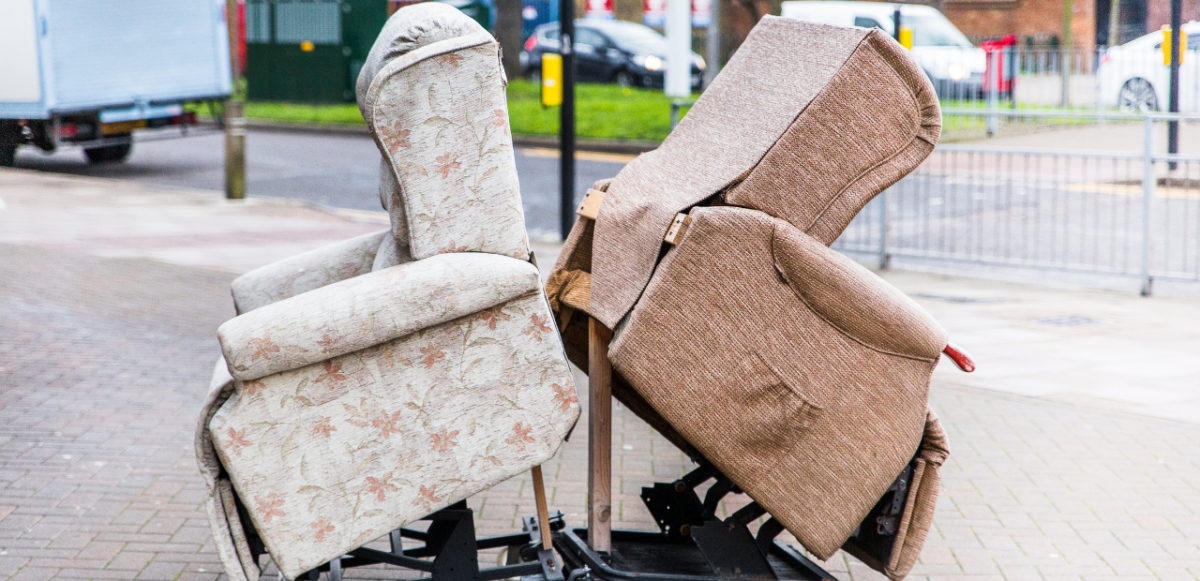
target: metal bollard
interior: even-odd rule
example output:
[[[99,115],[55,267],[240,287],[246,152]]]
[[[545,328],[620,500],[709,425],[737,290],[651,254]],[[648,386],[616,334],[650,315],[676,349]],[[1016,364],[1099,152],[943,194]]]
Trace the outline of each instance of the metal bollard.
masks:
[[[1150,273],[1151,264],[1151,233],[1152,221],[1151,217],[1156,186],[1154,150],[1154,117],[1147,116],[1144,120],[1143,175],[1142,181],[1143,197],[1143,204],[1141,254],[1141,296],[1148,297],[1152,295],[1152,277]]]

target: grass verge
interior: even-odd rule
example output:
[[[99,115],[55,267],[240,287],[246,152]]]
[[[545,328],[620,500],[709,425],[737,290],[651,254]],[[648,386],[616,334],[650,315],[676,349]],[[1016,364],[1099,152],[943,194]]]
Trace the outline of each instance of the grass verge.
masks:
[[[605,84],[578,84],[576,96],[576,128],[578,137],[594,139],[661,141],[669,131],[670,100],[659,90],[628,88]],[[247,102],[245,115],[250,119],[288,123],[361,125],[363,121],[356,104],[305,104],[270,102]],[[512,133],[520,135],[557,135],[559,130],[559,107],[541,107],[539,86],[531,81],[515,80],[508,85],[508,101]]]

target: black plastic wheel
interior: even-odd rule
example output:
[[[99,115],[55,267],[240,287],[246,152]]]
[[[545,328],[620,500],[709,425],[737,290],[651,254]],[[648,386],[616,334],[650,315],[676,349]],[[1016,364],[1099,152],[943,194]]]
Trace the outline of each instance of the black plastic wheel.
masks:
[[[84,152],[89,162],[94,164],[107,163],[122,162],[130,155],[132,147],[132,143],[124,143],[126,144],[112,145],[85,149]]]

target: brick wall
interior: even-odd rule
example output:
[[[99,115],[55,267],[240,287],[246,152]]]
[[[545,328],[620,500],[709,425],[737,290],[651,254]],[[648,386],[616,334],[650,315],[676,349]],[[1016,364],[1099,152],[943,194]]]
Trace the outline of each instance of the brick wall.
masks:
[[[946,2],[944,11],[947,17],[966,35],[973,38],[999,38],[1013,33],[1023,42],[1026,37],[1034,37],[1039,43],[1048,42],[1051,36],[1056,37],[1061,44],[1063,36],[1063,0],[1020,0],[1011,2],[990,2],[986,4],[971,2]],[[1074,0],[1072,32],[1074,46],[1090,50],[1094,45],[1095,35],[1095,0]],[[1189,0],[1199,4],[1200,0]]]
[[[1162,26],[1170,24],[1170,0],[1149,0],[1147,10],[1146,32],[1160,30]],[[1200,20],[1200,0],[1182,0],[1182,23],[1194,20]]]

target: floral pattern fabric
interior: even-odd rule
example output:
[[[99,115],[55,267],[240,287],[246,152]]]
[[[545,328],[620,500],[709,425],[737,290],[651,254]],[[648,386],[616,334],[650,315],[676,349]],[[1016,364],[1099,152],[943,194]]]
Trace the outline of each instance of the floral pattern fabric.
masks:
[[[387,229],[325,246],[261,267],[238,277],[230,286],[238,314],[246,313],[256,309],[303,293],[370,272],[378,250],[390,236]]]
[[[442,253],[480,251],[527,259],[529,254],[509,125],[503,72],[498,65],[499,45],[493,40],[479,45],[434,55],[397,70],[385,69],[373,82],[369,98],[374,102],[371,128],[380,148],[390,162],[404,200],[411,255],[418,260]]]
[[[522,298],[373,347],[253,381],[238,382],[236,391],[213,416],[208,426],[214,448],[273,558],[290,579],[388,532],[549,460],[578,418],[580,404],[544,297],[537,291]]]
[[[425,328],[483,310],[539,289],[539,273],[531,263],[497,255],[478,253],[458,253],[402,264],[340,282],[269,305],[226,322],[219,327],[217,334],[234,379],[249,381],[282,371],[294,369],[373,346]]]
[[[375,538],[549,460],[578,418],[579,404],[561,342],[529,253],[515,169],[498,48],[493,38],[458,10],[431,2],[398,10],[371,51],[367,94],[358,93],[365,119],[383,154],[379,195],[391,219],[392,230],[333,245],[268,266],[237,279],[233,289],[240,316],[220,327],[223,352],[197,431],[197,456],[208,487],[207,507],[218,553],[231,581],[257,581],[262,571],[250,554],[247,536],[258,535],[284,575],[292,579]]]

